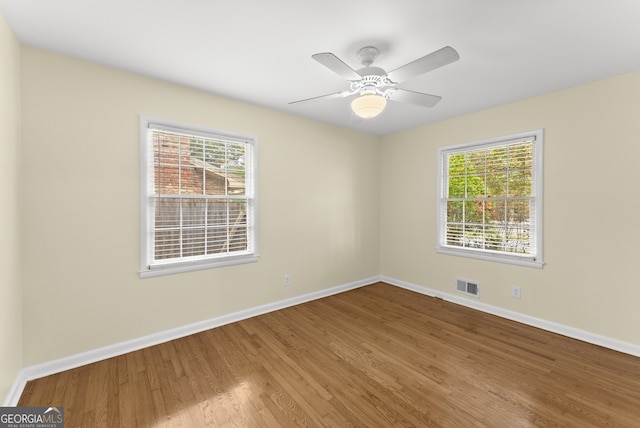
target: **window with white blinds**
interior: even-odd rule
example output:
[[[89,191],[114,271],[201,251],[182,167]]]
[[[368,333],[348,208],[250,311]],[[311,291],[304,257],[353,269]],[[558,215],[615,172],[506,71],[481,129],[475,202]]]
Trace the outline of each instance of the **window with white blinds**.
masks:
[[[444,148],[439,151],[438,252],[538,267],[542,267],[542,159],[543,131],[537,131],[453,147]]]
[[[193,127],[157,119],[141,117],[141,129],[142,239],[142,262],[141,273],[143,277],[257,261],[255,165],[256,142],[254,138],[246,137]]]

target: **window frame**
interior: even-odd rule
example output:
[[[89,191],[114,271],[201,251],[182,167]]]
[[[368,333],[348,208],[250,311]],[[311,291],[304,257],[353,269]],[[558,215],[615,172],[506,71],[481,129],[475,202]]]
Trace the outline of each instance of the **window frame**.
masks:
[[[257,160],[258,142],[256,137],[238,134],[140,114],[139,121],[140,192],[140,269],[139,274],[141,278],[146,278],[247,263],[257,262],[259,258],[258,245],[258,213]],[[221,139],[232,142],[241,142],[251,146],[250,158],[247,163],[252,166],[246,179],[247,187],[246,199],[250,202],[251,209],[247,209],[247,221],[249,248],[247,252],[240,254],[232,254],[204,257],[187,260],[178,260],[153,264],[155,215],[150,188],[153,172],[148,170],[154,166],[153,159],[149,159],[149,154],[153,152],[148,148],[148,134],[151,124],[167,129],[171,129],[200,137]]]
[[[465,257],[489,261],[512,264],[529,267],[542,268],[544,264],[543,257],[543,157],[544,135],[543,129],[542,129],[446,147],[438,149],[437,164],[436,221],[436,252],[442,254]],[[533,149],[532,178],[532,196],[535,215],[533,225],[533,230],[535,242],[534,249],[535,254],[526,254],[510,253],[481,249],[464,248],[450,245],[446,245],[447,223],[448,173],[446,162],[447,156],[452,153],[469,151],[523,141],[534,137]]]

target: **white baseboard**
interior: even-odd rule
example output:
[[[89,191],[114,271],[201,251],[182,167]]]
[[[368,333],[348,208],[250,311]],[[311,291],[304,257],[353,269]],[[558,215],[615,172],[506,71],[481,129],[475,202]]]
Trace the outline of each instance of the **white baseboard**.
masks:
[[[375,276],[369,278],[248,309],[138,338],[36,365],[22,368],[5,401],[4,406],[16,406],[28,381],[64,371],[176,339],[238,321],[358,288],[380,281],[428,296],[440,298],[447,301],[545,330],[628,354],[640,357],[640,346],[522,314],[421,286],[384,276]]]
[[[380,276],[380,281],[422,294],[443,299],[444,300],[527,325],[535,327],[551,332],[624,353],[640,357],[640,346],[571,327],[526,315],[490,305],[474,300],[467,299],[457,296],[384,276]]]
[[[12,406],[15,407],[26,385],[27,380],[24,376],[24,369],[19,372],[17,377],[12,386],[3,404],[4,407]]]
[[[5,401],[4,406],[16,406],[28,381],[82,366],[166,342],[238,321],[300,304],[368,285],[380,281],[379,275],[365,279],[267,304],[176,328],[123,342],[72,355],[55,360],[23,368],[19,373]]]

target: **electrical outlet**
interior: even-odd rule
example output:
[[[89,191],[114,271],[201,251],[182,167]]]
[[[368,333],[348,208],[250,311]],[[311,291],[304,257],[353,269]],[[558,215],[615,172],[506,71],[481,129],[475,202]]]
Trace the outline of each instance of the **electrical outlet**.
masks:
[[[518,286],[512,286],[512,297],[518,299],[522,298],[521,297],[521,288]]]
[[[285,274],[284,279],[284,286],[288,286],[291,285],[291,276],[289,274]]]

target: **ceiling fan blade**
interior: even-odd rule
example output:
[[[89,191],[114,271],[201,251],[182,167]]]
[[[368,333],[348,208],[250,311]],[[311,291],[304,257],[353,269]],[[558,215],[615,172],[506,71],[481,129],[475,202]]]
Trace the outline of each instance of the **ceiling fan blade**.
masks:
[[[352,94],[354,92],[348,91],[343,91],[341,92],[324,95],[314,97],[290,102],[287,104],[294,104],[306,102],[314,101],[322,99],[328,99],[343,98]]]
[[[398,88],[393,91],[389,96],[390,100],[407,103],[424,107],[432,107],[439,103],[442,97],[434,95],[412,91]]]
[[[387,75],[394,83],[400,83],[456,61],[460,58],[458,52],[450,46],[446,46],[425,56],[413,61],[390,72]]]
[[[341,60],[332,53],[318,53],[313,55],[311,57],[340,76],[350,81],[361,80],[362,76],[361,76],[354,70]]]

